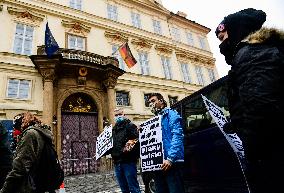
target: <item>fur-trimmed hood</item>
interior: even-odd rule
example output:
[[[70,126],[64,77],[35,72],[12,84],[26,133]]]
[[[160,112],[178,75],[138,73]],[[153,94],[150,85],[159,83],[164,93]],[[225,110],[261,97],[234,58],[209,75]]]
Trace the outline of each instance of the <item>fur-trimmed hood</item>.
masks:
[[[251,44],[256,44],[260,43],[274,45],[282,47],[284,46],[284,31],[279,29],[273,28],[262,27],[261,29],[253,33],[246,37],[243,41],[244,42]]]

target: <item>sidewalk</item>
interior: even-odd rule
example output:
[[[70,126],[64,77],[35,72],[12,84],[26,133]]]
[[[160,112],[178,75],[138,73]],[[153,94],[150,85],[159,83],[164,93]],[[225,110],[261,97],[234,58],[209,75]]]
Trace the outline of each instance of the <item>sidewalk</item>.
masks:
[[[119,193],[121,192],[119,187],[117,183],[113,172],[106,172],[108,173],[103,173],[89,174],[74,176],[66,176],[64,181],[66,193]],[[138,181],[140,185],[141,191],[143,193],[145,188],[140,174],[138,174]]]

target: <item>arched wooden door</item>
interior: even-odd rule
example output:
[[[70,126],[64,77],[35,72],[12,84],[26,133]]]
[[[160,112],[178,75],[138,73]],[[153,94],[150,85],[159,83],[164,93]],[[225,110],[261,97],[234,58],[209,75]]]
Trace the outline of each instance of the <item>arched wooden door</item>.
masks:
[[[77,93],[68,97],[64,102],[61,109],[62,111],[61,129],[62,135],[61,143],[62,147],[62,162],[65,174],[66,175],[73,175],[89,173],[93,173],[98,171],[99,163],[94,159],[96,147],[96,139],[98,135],[98,118],[97,109],[92,99],[89,95],[82,93]]]

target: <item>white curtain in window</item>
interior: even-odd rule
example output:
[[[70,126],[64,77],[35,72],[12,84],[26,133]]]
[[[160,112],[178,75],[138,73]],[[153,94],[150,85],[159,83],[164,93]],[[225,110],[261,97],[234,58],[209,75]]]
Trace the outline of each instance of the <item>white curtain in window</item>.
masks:
[[[149,65],[148,58],[148,54],[144,52],[140,52],[138,53],[139,57],[139,61],[141,68],[141,72],[143,75],[147,75],[151,74],[149,72]]]
[[[30,26],[18,23],[16,26],[16,29],[14,43],[14,53],[19,54],[31,55],[32,53],[33,34],[34,28]]]

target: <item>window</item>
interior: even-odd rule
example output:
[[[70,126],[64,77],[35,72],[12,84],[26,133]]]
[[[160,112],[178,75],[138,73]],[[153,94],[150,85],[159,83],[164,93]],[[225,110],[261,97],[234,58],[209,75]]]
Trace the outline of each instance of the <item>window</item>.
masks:
[[[119,106],[129,106],[129,93],[127,92],[121,91],[117,91],[116,94],[116,104]]]
[[[120,54],[118,50],[119,46],[117,45],[112,45],[112,49],[113,57],[117,58],[119,62],[119,68],[123,70],[125,70],[125,63]]]
[[[136,13],[133,13],[132,11],[131,16],[132,20],[132,24],[134,27],[141,28],[141,25],[140,14]]]
[[[200,85],[204,85],[204,80],[201,67],[199,66],[195,66],[196,76],[197,74],[198,84]]]
[[[26,25],[17,23],[16,28],[14,44],[14,53],[18,54],[31,55],[32,53],[33,35],[34,28],[31,26]]]
[[[30,97],[30,93],[31,81],[29,80],[10,79],[9,79],[8,81],[7,92],[7,98],[20,99],[29,99]]]
[[[216,80],[214,70],[212,69],[207,69],[208,71],[209,77],[211,82],[214,82]]]
[[[161,25],[160,21],[154,20],[153,21],[153,25],[154,33],[162,35]]]
[[[148,54],[145,52],[140,52],[138,53],[139,57],[139,61],[141,68],[141,74],[145,75],[149,75],[150,73],[149,74]]]
[[[163,64],[164,74],[166,79],[172,79],[171,69],[170,64],[169,58],[162,56],[161,55],[162,66]]]
[[[169,102],[170,106],[171,106],[177,102],[178,102],[178,97],[177,96],[173,97],[174,96],[168,96],[169,100]]]
[[[192,46],[194,46],[194,42],[192,33],[188,32],[186,34],[187,39],[187,43]]]
[[[110,19],[114,21],[117,21],[118,17],[117,8],[117,6],[108,4],[107,7],[108,19]]]
[[[205,49],[207,49],[205,41],[205,38],[203,37],[199,37],[199,40],[201,49],[207,50]]]
[[[191,77],[190,77],[188,64],[186,64],[182,63],[181,65],[184,81],[184,82],[189,83],[191,83]]]
[[[70,0],[70,7],[76,9],[81,10],[82,8],[82,0]]]
[[[144,97],[145,107],[149,107],[150,105],[148,101],[149,99],[150,94],[144,94]]]
[[[72,35],[68,35],[68,49],[72,49],[85,51],[85,38],[77,36]]]
[[[179,41],[180,43],[181,39],[180,32],[178,28],[174,27],[172,27],[172,33],[174,40]]]

